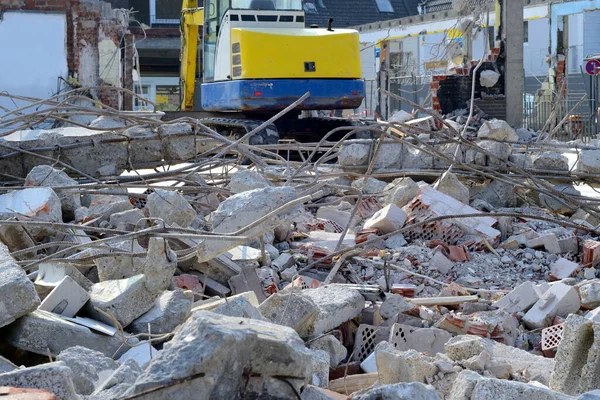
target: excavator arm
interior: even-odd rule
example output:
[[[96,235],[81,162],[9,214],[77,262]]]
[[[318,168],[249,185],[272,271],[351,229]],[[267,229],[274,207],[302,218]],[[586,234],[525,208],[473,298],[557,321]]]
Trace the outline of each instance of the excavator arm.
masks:
[[[194,100],[195,84],[197,68],[197,60],[199,27],[204,25],[204,8],[200,8],[196,7],[196,0],[183,0],[183,4],[181,16],[181,58],[180,79],[182,86],[183,99],[181,108],[185,111],[192,111],[194,108]]]

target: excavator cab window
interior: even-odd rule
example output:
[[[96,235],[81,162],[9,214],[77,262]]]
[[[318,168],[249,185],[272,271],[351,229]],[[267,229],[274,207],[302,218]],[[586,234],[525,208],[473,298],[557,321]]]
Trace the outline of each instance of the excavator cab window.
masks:
[[[216,49],[220,25],[226,12],[231,8],[231,0],[209,0],[205,2],[206,6],[205,19],[205,27],[204,52],[203,57],[204,67],[203,76],[206,83],[214,80],[214,72]]]

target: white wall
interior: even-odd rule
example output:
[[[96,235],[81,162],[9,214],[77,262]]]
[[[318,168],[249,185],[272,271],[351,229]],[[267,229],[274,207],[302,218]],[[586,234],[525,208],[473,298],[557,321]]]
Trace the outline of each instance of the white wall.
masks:
[[[584,50],[583,45],[584,41],[583,32],[583,13],[568,15],[568,41],[569,45],[568,54],[568,72],[576,74],[580,72],[580,67],[582,66],[584,55]]]
[[[68,73],[66,39],[66,17],[64,13],[55,14],[28,12],[5,12],[0,20],[0,47],[2,62],[0,62],[0,91],[7,91],[12,94],[40,98],[47,98],[56,93],[59,76],[66,78]],[[14,105],[10,99],[0,97],[0,106],[13,109]]]
[[[595,54],[600,54],[600,40],[597,38],[600,37],[600,11],[591,11],[583,13],[583,35],[584,39],[583,48],[583,55],[584,57]]]
[[[532,20],[528,21],[529,29],[529,38],[527,43],[524,43],[524,67],[526,76],[541,76],[547,74],[549,66],[545,61],[548,54],[549,42],[549,18],[544,18],[542,19]]]

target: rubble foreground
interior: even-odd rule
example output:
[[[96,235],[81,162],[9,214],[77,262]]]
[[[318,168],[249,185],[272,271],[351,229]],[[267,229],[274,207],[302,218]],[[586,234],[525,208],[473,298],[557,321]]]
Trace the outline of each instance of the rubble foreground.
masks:
[[[0,140],[0,390],[7,395],[23,394],[36,399],[417,399],[600,399],[600,280],[596,269],[600,261],[600,202],[594,191],[600,169],[599,142],[555,142],[541,133],[515,131],[503,121],[436,115],[378,123],[349,132],[344,140],[330,141],[328,133],[320,143],[253,146],[222,136],[190,117],[171,122],[95,109],[98,118],[84,127],[66,123],[53,129],[26,130],[31,121],[21,115],[0,123],[6,132]],[[299,161],[282,157],[286,149],[301,152]],[[56,109],[43,116],[47,122],[65,111]]]

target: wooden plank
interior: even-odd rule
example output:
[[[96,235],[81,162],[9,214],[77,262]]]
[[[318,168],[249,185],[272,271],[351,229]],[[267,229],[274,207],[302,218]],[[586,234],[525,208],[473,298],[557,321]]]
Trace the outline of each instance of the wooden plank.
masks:
[[[330,381],[329,386],[329,390],[342,394],[349,395],[360,390],[368,388],[375,384],[378,380],[378,373],[377,372],[373,373],[354,375],[345,376],[347,377]]]
[[[405,300],[413,304],[421,306],[450,305],[459,305],[465,302],[475,302],[479,300],[479,297],[475,295],[471,296],[462,296],[442,297],[420,298],[405,298]]]

